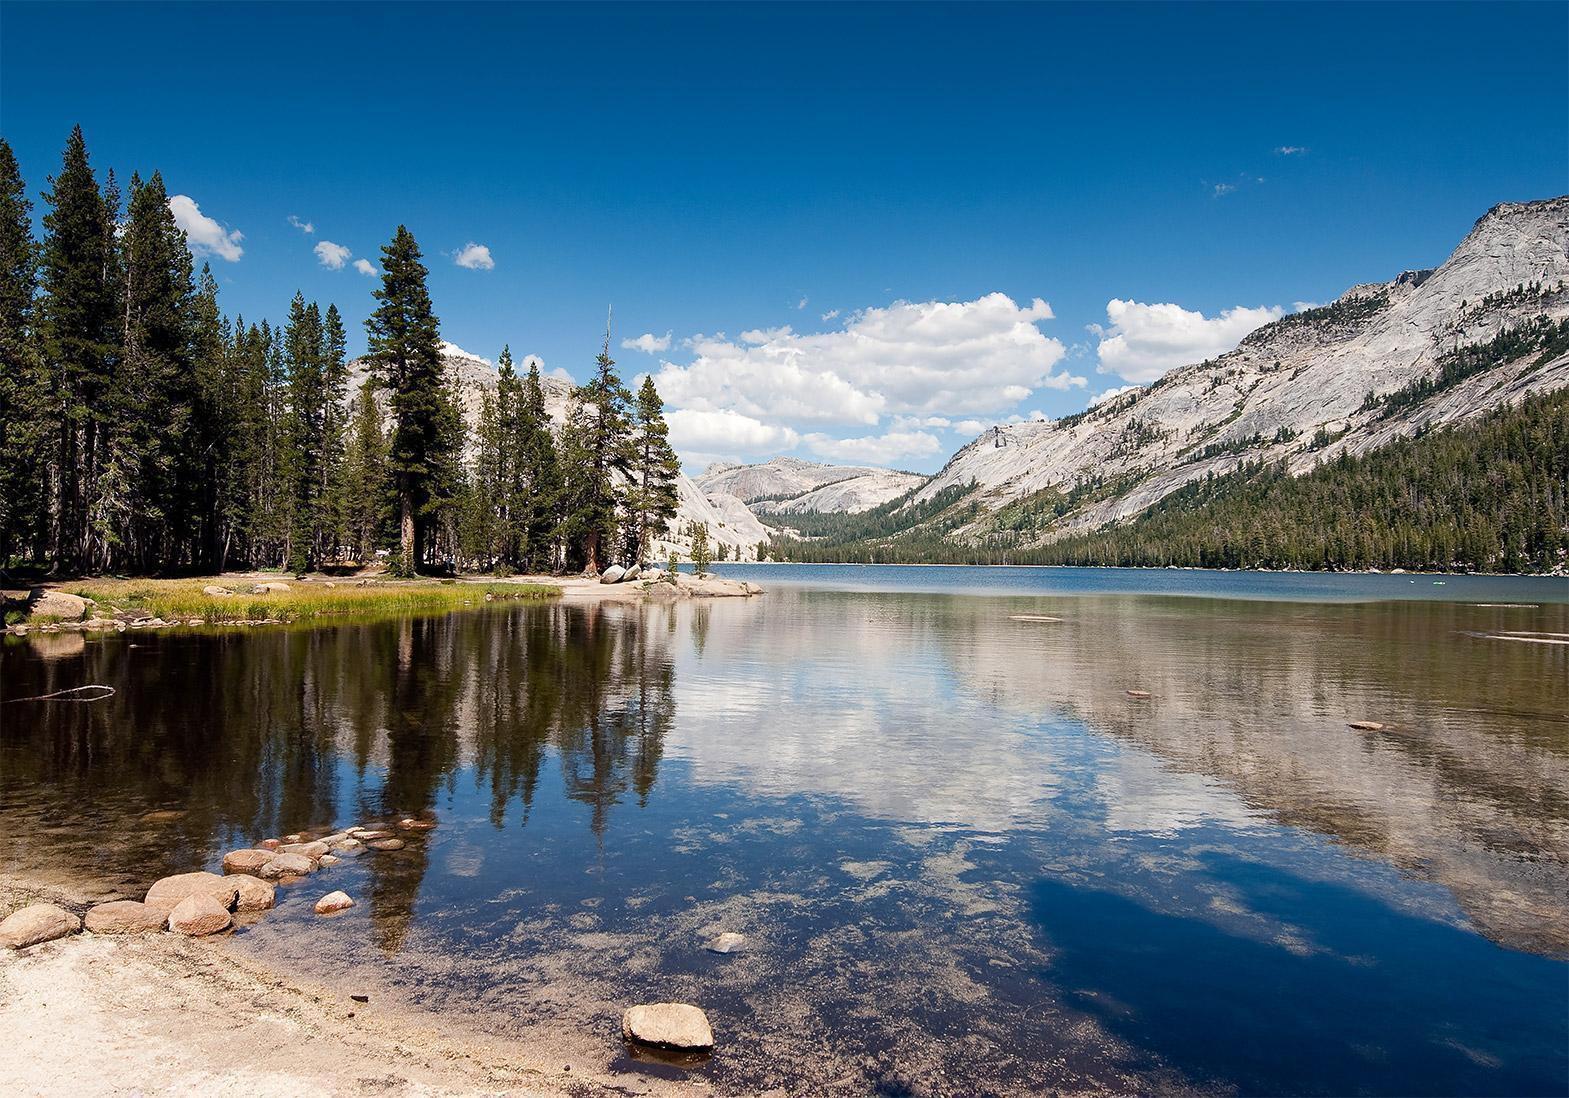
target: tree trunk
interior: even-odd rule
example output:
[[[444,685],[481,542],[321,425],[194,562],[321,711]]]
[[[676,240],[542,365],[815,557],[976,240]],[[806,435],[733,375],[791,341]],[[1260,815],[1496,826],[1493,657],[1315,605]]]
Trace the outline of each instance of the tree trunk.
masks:
[[[413,576],[417,560],[416,529],[412,500],[407,490],[400,493],[400,548],[403,569],[406,574]]]

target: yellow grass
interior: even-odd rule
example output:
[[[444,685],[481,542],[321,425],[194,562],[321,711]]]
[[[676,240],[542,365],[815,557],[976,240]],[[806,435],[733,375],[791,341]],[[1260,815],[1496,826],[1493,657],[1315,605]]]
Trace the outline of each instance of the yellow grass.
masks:
[[[308,582],[288,580],[289,590],[254,594],[257,579],[218,578],[171,580],[145,579],[106,579],[84,580],[61,585],[62,589],[96,601],[99,614],[134,610],[167,620],[222,622],[270,620],[295,621],[346,615],[420,613],[458,610],[503,600],[538,600],[559,596],[560,588],[544,584],[449,581],[377,581],[368,586],[357,586],[355,581],[337,581],[329,588],[321,581]],[[218,586],[235,593],[225,596],[204,594],[203,587]]]

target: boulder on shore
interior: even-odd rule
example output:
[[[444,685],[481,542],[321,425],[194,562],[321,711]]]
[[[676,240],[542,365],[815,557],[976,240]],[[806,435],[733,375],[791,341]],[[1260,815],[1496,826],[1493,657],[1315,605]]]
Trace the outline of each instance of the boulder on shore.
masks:
[[[77,933],[81,928],[81,921],[73,913],[52,904],[40,903],[23,907],[0,921],[0,948],[20,949]]]
[[[228,910],[211,893],[198,892],[183,899],[168,915],[168,927],[172,931],[192,936],[205,936],[216,933],[228,928],[232,921]]]
[[[237,874],[229,878],[238,888],[238,896],[235,906],[236,912],[257,912],[271,909],[275,903],[275,889],[273,885],[255,876],[242,874]]]
[[[85,930],[95,934],[124,934],[158,932],[162,930],[167,920],[167,912],[138,901],[113,901],[94,906],[88,911],[84,921]]]
[[[169,876],[156,881],[143,899],[147,906],[169,912],[190,896],[201,894],[210,896],[225,910],[232,908],[237,900],[238,888],[231,878],[207,872],[194,872]]]
[[[623,1014],[622,1030],[624,1038],[657,1047],[683,1051],[705,1051],[713,1048],[714,1040],[712,1030],[704,1012],[694,1005],[677,1003],[659,1003],[633,1006]]]
[[[316,902],[314,909],[317,915],[327,915],[339,913],[355,906],[355,901],[344,892],[340,890],[328,894],[322,897]]]
[[[618,565],[612,565],[601,573],[599,580],[600,584],[614,584],[620,582],[623,578],[625,574],[625,569]]]
[[[228,852],[223,857],[222,866],[226,873],[239,874],[254,874],[277,856],[275,852],[263,849],[241,849]]]
[[[255,585],[252,589],[252,593],[257,594],[266,594],[278,592],[286,592],[292,589],[289,584],[279,581],[267,581]]]
[[[621,579],[622,582],[632,582],[638,580],[643,572],[640,564],[635,564],[626,569]]]
[[[217,585],[205,585],[202,590],[203,594],[212,597],[229,597],[235,593],[228,589]]]
[[[51,618],[63,621],[79,622],[86,617],[90,601],[80,596],[55,589],[40,589],[33,597],[28,607],[29,613],[34,619]]]

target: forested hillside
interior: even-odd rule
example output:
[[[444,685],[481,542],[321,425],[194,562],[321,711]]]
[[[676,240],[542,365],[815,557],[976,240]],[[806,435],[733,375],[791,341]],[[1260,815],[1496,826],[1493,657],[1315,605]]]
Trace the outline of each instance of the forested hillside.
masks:
[[[1569,552],[1569,390],[1529,398],[1454,427],[1429,430],[1361,456],[1341,453],[1304,476],[1291,476],[1284,461],[1258,462],[1184,486],[1130,522],[1027,549],[1003,533],[971,545],[947,543],[942,534],[972,519],[975,507],[960,485],[928,505],[936,508],[923,528],[899,530],[891,513],[819,520],[814,542],[774,541],[769,552],[780,559],[809,561],[986,563],[1254,568],[1546,571],[1562,567]]]

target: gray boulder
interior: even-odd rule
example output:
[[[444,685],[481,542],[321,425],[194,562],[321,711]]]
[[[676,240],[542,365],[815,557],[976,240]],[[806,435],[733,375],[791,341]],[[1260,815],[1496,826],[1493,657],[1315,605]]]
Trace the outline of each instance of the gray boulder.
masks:
[[[618,565],[612,565],[601,573],[599,582],[603,584],[614,584],[620,582],[623,578],[625,574],[625,569]]]
[[[705,1051],[713,1048],[714,1042],[712,1030],[704,1012],[694,1005],[675,1003],[658,1003],[634,1006],[624,1013],[622,1027],[624,1038],[656,1047],[684,1051]]]

